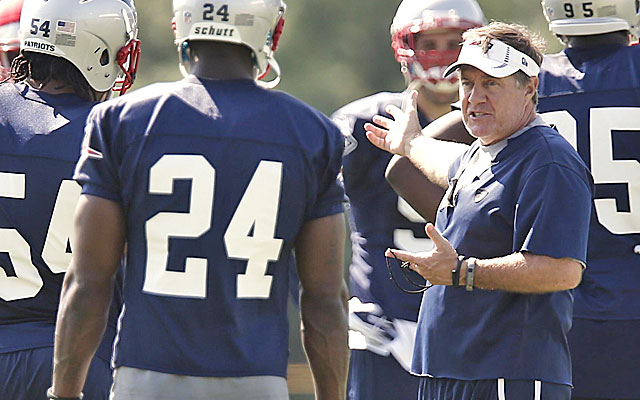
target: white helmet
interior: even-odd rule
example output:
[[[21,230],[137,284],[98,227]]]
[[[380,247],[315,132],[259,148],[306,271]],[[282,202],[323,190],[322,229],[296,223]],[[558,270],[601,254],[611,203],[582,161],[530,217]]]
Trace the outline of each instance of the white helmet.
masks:
[[[4,75],[9,69],[11,64],[11,60],[16,56],[19,50],[19,26],[20,16],[23,0],[0,0],[0,79],[4,79]]]
[[[601,34],[618,31],[630,31],[634,36],[638,36],[640,21],[640,2],[636,0],[591,0],[587,2],[575,0],[541,0],[544,14],[549,24],[550,31],[560,36],[577,36]]]
[[[457,75],[446,78],[442,77],[444,70],[457,59],[460,49],[444,51],[435,50],[425,51],[416,51],[414,44],[414,36],[421,32],[445,29],[463,30],[484,25],[486,21],[481,8],[475,0],[402,0],[393,19],[390,30],[393,50],[397,61],[401,64],[401,69],[407,83],[418,81],[431,90],[449,92],[457,90]]]
[[[282,0],[228,0],[222,5],[202,0],[173,0],[175,40],[180,56],[180,65],[183,76],[189,73],[189,59],[186,53],[188,41],[197,40],[225,42],[247,46],[253,53],[258,79],[263,79],[272,68],[276,76],[272,81],[264,84],[269,87],[275,87],[280,80],[280,68],[273,56],[283,29],[286,6]]]
[[[136,74],[140,50],[137,34],[137,16],[133,0],[25,0],[20,22],[20,40],[21,52],[35,52],[63,58],[75,65],[95,91],[103,92],[111,89],[124,93],[132,84]],[[118,87],[113,88],[119,78]]]

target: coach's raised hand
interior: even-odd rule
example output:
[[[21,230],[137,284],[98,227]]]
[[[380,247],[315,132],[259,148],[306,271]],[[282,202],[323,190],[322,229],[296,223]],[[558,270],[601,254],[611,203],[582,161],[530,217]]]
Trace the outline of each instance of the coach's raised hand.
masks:
[[[367,138],[376,146],[385,151],[403,156],[407,156],[411,140],[421,134],[421,129],[417,112],[417,101],[418,91],[412,90],[407,95],[402,109],[392,105],[387,106],[386,111],[391,115],[392,119],[381,115],[375,115],[372,121],[379,126],[374,125],[366,122],[365,127]]]

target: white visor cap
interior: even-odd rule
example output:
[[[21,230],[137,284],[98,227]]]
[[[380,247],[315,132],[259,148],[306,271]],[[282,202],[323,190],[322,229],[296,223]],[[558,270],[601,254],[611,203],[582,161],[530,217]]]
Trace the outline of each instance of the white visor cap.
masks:
[[[442,76],[446,77],[462,65],[467,65],[472,66],[493,77],[498,78],[503,78],[511,75],[520,70],[530,77],[537,76],[540,70],[539,66],[532,58],[509,45],[496,39],[492,39],[489,45],[489,49],[485,54],[482,44],[479,40],[465,41],[463,45],[457,61],[448,67]]]

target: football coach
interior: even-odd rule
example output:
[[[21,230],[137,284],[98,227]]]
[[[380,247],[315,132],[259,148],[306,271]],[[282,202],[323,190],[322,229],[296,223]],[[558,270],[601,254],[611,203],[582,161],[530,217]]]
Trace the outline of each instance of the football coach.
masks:
[[[569,400],[571,393],[571,370],[567,333],[571,327],[573,298],[571,290],[579,284],[585,264],[593,187],[590,173],[577,153],[566,140],[544,122],[536,112],[539,67],[542,61],[543,42],[521,26],[495,22],[487,26],[466,31],[460,57],[444,74],[459,73],[461,108],[465,125],[475,140],[470,146],[444,142],[421,135],[415,111],[415,93],[411,94],[405,110],[392,107],[388,109],[394,120],[378,116],[372,120],[381,127],[367,125],[369,139],[380,148],[409,158],[430,180],[448,188],[437,213],[436,226],[427,223],[426,231],[437,247],[432,252],[416,253],[388,249],[386,255],[403,261],[434,285],[424,293],[420,309],[412,372],[422,377],[418,399],[474,400],[497,399]]]

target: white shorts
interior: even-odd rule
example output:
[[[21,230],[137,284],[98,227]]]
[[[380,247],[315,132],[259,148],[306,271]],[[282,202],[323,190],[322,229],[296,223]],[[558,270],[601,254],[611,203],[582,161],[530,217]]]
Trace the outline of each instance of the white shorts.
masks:
[[[219,377],[200,377],[169,374],[127,367],[118,367],[114,372],[114,380],[109,400],[250,400],[288,400],[288,389],[286,379],[278,376]]]

